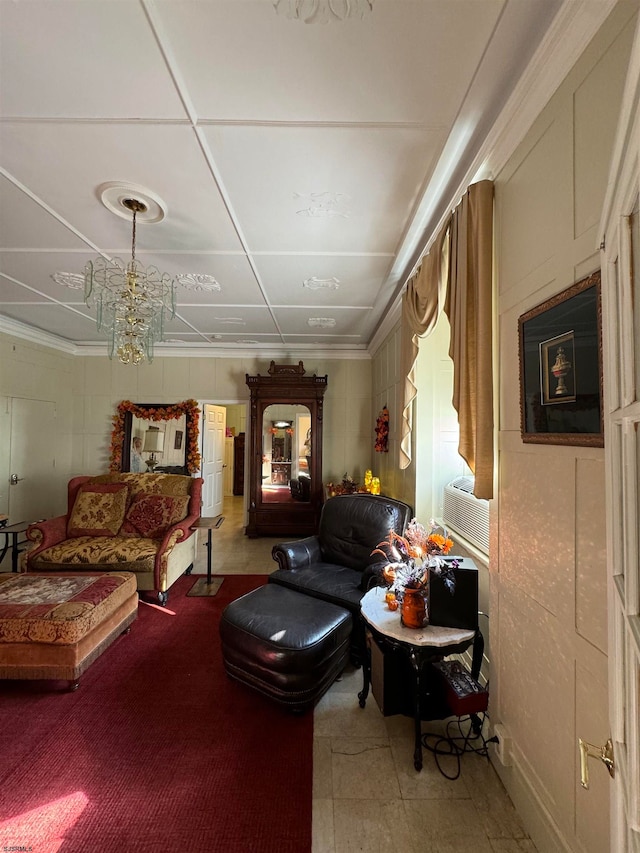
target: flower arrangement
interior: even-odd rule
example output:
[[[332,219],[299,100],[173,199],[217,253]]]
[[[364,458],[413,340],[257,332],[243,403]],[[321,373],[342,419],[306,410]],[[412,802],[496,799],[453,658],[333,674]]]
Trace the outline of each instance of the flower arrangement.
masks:
[[[352,494],[360,491],[359,485],[355,481],[346,471],[340,483],[336,484],[330,482],[326,484],[327,491],[330,496],[333,496],[347,494]]]
[[[125,415],[128,411],[135,417],[146,420],[159,421],[178,419],[184,415],[186,416],[186,429],[188,437],[188,445],[186,449],[186,463],[187,471],[191,474],[196,472],[200,466],[200,455],[198,447],[198,438],[199,432],[198,423],[200,411],[195,400],[190,399],[181,403],[149,408],[137,405],[130,401],[122,401],[117,408],[117,415],[112,417],[113,426],[110,445],[110,472],[120,472],[122,463],[122,456],[125,433]]]
[[[439,527],[432,519],[429,531],[414,517],[408,525],[403,537],[391,530],[386,540],[377,545],[372,554],[380,554],[388,561],[383,570],[383,575],[389,586],[390,591],[402,598],[405,589],[421,590],[425,593],[428,588],[430,571],[442,578],[445,586],[452,595],[455,590],[455,578],[454,569],[459,566],[456,560],[443,560],[453,546],[453,541],[449,538],[446,529]]]

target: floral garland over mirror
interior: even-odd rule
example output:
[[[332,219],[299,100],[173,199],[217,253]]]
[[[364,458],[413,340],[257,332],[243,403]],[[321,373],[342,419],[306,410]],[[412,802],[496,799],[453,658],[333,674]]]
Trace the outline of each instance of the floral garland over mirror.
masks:
[[[125,435],[125,416],[128,412],[133,416],[144,420],[161,421],[176,419],[186,416],[186,430],[188,438],[185,461],[188,473],[192,474],[199,470],[201,460],[198,446],[199,426],[198,428],[200,410],[195,400],[191,399],[179,403],[164,405],[151,408],[139,405],[127,400],[120,403],[117,408],[117,415],[112,417],[113,427],[110,446],[110,460],[109,471],[115,473],[121,471],[123,446]]]

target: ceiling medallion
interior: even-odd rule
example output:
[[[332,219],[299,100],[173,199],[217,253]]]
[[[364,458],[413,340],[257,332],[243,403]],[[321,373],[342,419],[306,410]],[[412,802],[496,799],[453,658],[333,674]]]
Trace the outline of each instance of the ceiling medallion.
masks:
[[[314,276],[303,281],[303,285],[304,287],[313,291],[324,289],[331,290],[338,290],[340,285],[340,280],[334,277],[323,279]]]
[[[315,218],[336,217],[349,218],[350,214],[347,204],[350,199],[346,194],[329,192],[305,194],[294,193],[294,198],[304,199],[309,202],[309,206],[296,211],[297,215]]]
[[[343,21],[349,18],[357,17],[362,19],[372,11],[373,5],[373,0],[274,0],[273,5],[278,14],[293,20],[300,20],[307,24],[318,23],[327,23],[333,21]]]
[[[221,286],[213,276],[205,274],[189,273],[181,273],[176,275],[176,281],[186,289],[192,291],[215,292],[221,291]]]
[[[113,213],[131,222],[131,208],[126,202],[132,198],[136,199],[139,204],[137,211],[137,224],[150,224],[162,221],[166,214],[166,205],[159,196],[149,190],[127,182],[105,182],[98,187],[98,195],[104,206]]]
[[[325,318],[320,317],[316,318],[309,318],[307,322],[309,326],[313,327],[330,328],[336,326],[336,320],[332,318]]]
[[[84,289],[84,276],[83,274],[60,271],[52,274],[51,277],[56,283],[74,290],[79,290]]]

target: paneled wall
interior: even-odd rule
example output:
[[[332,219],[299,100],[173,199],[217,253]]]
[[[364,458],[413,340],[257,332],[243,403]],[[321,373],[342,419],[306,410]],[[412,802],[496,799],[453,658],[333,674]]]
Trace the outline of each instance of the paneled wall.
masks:
[[[0,334],[0,513],[7,514],[9,507],[9,477],[11,473],[23,474],[10,471],[11,447],[11,412],[14,399],[52,402],[55,406],[55,417],[51,423],[39,425],[43,439],[52,442],[54,447],[55,485],[51,493],[51,515],[56,514],[66,509],[66,486],[72,466],[71,462],[74,430],[74,407],[73,394],[74,360],[72,356],[4,334]],[[11,522],[25,520],[21,518],[12,518]],[[27,487],[26,481],[17,488]]]
[[[77,439],[75,443],[72,464],[74,472],[99,473],[108,467],[111,418],[119,401],[129,399],[138,403],[152,402],[171,403],[190,398],[212,402],[230,403],[249,399],[246,374],[268,373],[270,359],[190,358],[156,358],[152,363],[136,367],[126,366],[98,357],[79,357],[73,363],[76,397],[75,427]],[[324,401],[324,421],[323,480],[340,479],[345,470],[359,478],[370,465],[373,452],[373,428],[371,422],[371,362],[367,359],[340,359],[320,361],[303,357],[306,374],[328,375],[328,386]],[[296,363],[298,359],[291,357],[281,361]]]
[[[540,851],[562,849],[599,853],[608,849],[609,778],[603,765],[592,766],[590,791],[579,787],[578,736],[599,744],[608,738],[607,683],[604,456],[603,449],[522,444],[520,431],[517,317],[599,267],[596,229],[603,201],[637,4],[619,6],[565,80],[496,180],[496,251],[499,351],[499,489],[493,523],[491,574],[491,718],[503,725],[512,739],[511,767],[498,767],[519,811],[525,816]]]
[[[415,464],[404,470],[399,469],[399,454],[404,387],[401,377],[400,362],[400,327],[399,322],[373,356],[373,400],[372,427],[375,427],[375,422],[379,413],[386,404],[389,410],[389,432],[388,453],[372,452],[371,468],[374,476],[380,477],[382,493],[404,501],[415,507],[415,493],[416,485]]]

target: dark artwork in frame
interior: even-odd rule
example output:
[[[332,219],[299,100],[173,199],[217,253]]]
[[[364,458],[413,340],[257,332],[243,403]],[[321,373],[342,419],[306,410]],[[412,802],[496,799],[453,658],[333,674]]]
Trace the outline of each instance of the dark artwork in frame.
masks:
[[[522,442],[604,447],[602,408],[601,275],[597,271],[519,317],[520,398]]]

